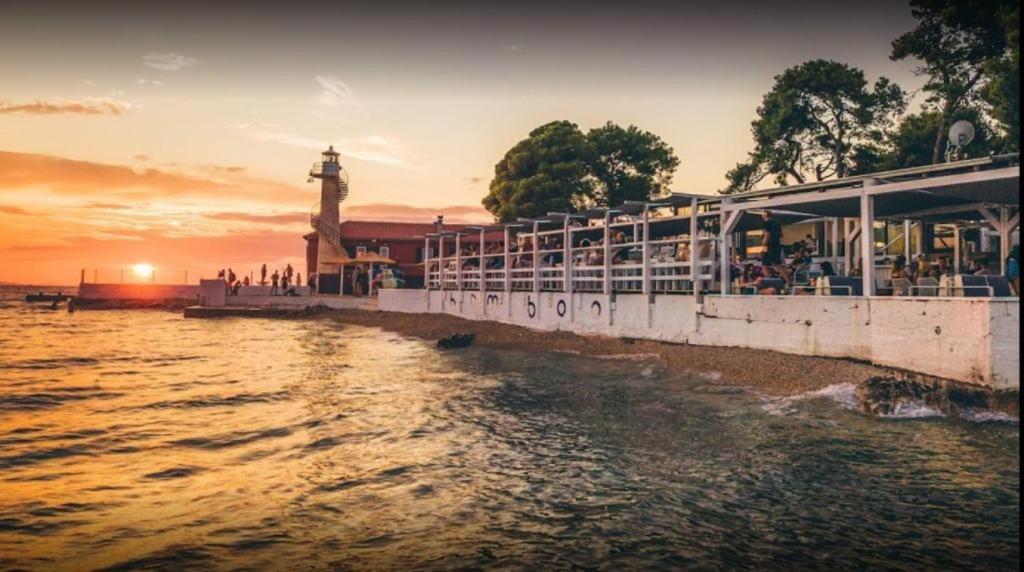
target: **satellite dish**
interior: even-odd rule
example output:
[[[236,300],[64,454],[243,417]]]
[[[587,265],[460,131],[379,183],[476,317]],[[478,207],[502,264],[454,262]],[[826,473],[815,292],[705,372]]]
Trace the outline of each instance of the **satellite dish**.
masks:
[[[957,146],[965,145],[971,142],[975,136],[975,129],[969,121],[961,120],[954,123],[950,128],[948,133],[948,137],[951,144]]]

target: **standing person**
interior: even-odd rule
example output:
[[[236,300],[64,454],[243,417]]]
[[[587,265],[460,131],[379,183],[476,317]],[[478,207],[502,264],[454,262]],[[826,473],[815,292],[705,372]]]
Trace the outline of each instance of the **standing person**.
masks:
[[[295,286],[300,288],[302,284],[301,273],[296,273],[295,276]]]
[[[315,271],[309,274],[308,280],[308,284],[311,294],[317,294],[317,281],[318,275]]]
[[[762,238],[762,246],[766,248],[762,256],[762,262],[764,266],[774,269],[783,279],[787,285],[791,282],[788,271],[782,263],[782,229],[780,224],[774,218],[771,212],[767,210],[762,214],[765,226]]]
[[[271,291],[270,295],[273,296],[278,294],[278,283],[280,277],[278,271],[275,270],[271,277]]]
[[[352,277],[352,283],[353,295],[357,297],[361,297],[363,292],[362,289],[362,268],[359,264],[353,268]]]
[[[261,276],[260,285],[266,285],[267,269],[266,264],[264,263],[261,268]]]
[[[233,270],[234,269],[228,268],[227,280],[229,284],[233,286],[237,279],[237,277]]]
[[[284,274],[289,280],[293,277],[294,273],[294,271],[290,263],[286,265],[286,270],[285,268]]]
[[[1020,244],[1015,244],[1012,248],[1010,253],[1006,261],[1006,276],[1012,287],[1015,295],[1020,296],[1020,269],[1019,264],[1020,248]]]

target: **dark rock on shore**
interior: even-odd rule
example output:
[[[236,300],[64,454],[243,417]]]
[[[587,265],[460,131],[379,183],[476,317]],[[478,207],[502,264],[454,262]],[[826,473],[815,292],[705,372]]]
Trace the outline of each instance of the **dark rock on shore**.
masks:
[[[469,347],[472,343],[475,337],[474,333],[452,333],[442,338],[437,341],[437,347],[441,349],[452,349]]]

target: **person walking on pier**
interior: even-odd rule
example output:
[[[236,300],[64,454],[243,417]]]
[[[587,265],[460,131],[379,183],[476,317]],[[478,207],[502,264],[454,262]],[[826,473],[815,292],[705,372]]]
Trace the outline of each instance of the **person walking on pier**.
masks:
[[[261,279],[259,284],[262,285],[266,285],[267,269],[266,264],[264,263],[261,268]]]
[[[278,285],[280,276],[277,270],[275,270],[271,277],[271,290],[270,295],[275,296],[273,295],[278,295]]]
[[[309,274],[308,281],[308,285],[310,290],[310,294],[317,294],[317,279],[318,275],[315,271]]]

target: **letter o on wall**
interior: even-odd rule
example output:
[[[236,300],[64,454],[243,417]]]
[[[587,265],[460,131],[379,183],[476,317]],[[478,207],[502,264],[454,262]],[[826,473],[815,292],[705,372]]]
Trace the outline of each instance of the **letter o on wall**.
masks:
[[[560,299],[556,305],[556,311],[559,317],[564,317],[566,312],[567,307],[565,301]]]

